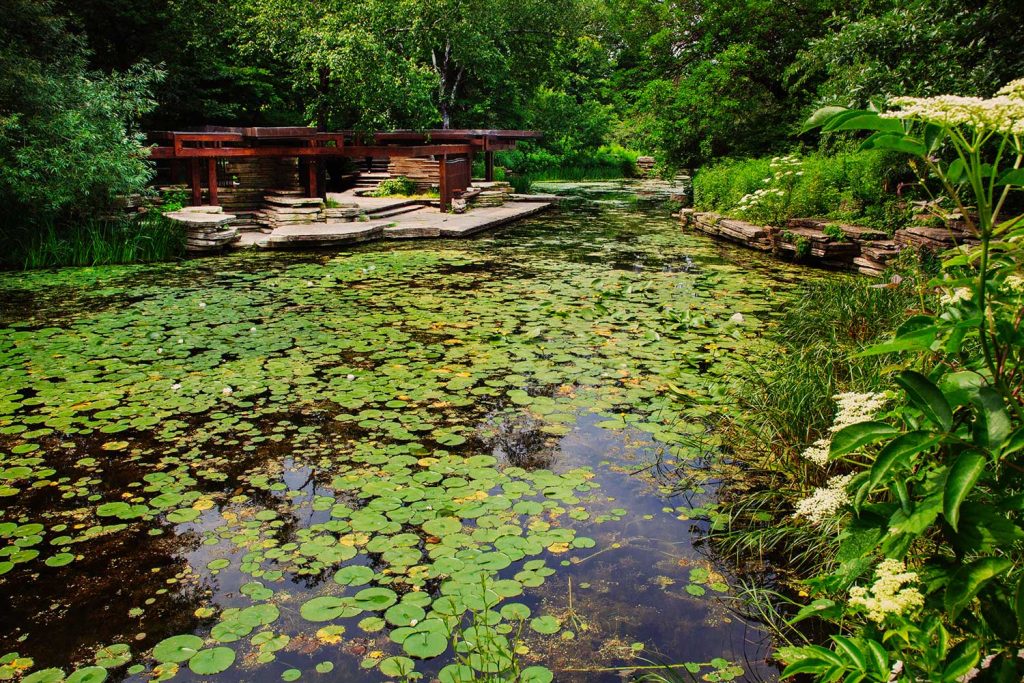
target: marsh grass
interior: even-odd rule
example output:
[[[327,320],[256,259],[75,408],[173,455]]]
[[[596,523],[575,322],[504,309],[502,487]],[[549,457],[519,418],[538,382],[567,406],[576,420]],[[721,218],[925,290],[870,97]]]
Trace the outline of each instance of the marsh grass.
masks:
[[[721,489],[722,510],[727,521],[712,533],[711,540],[717,550],[740,562],[751,560],[785,568],[785,572],[798,574],[803,570],[830,566],[838,547],[835,529],[794,523],[790,503],[824,481],[827,471],[802,459],[801,453],[809,444],[825,434],[833,420],[835,409],[834,394],[850,391],[880,391],[888,386],[887,376],[900,366],[900,357],[891,355],[853,358],[856,353],[891,333],[908,315],[923,304],[918,284],[928,278],[907,265],[899,285],[885,285],[872,279],[839,275],[808,284],[801,295],[786,307],[770,335],[779,350],[772,359],[747,368],[746,381],[736,397],[745,419],[732,425],[734,441],[744,444],[740,457],[747,470],[744,478]]]
[[[151,212],[141,217],[109,218],[89,218],[64,226],[50,221],[36,228],[24,228],[14,235],[7,235],[4,241],[6,252],[4,259],[9,265],[30,269],[66,266],[87,266],[164,261],[180,258],[184,252],[184,232],[157,212]]]

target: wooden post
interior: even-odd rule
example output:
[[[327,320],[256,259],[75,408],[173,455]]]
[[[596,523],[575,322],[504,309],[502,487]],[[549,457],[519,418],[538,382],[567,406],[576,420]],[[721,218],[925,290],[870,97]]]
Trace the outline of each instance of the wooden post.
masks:
[[[314,160],[310,158],[306,166],[308,197],[319,197],[318,186],[318,163]]]
[[[200,161],[197,157],[190,160],[190,184],[192,195],[192,205],[197,206],[202,204],[202,192],[200,170]]]
[[[218,203],[217,166],[217,160],[212,157],[208,159],[208,181],[209,191],[208,204],[216,206]]]
[[[309,158],[306,169],[307,177],[307,182],[306,182],[309,198],[319,197],[318,179],[319,175],[319,162],[314,158]],[[311,139],[308,143],[310,147],[318,147],[317,141]]]
[[[489,182],[493,182],[494,178],[494,152],[490,151],[485,151],[485,181]]]
[[[440,208],[441,212],[445,212],[450,209],[451,201],[451,196],[448,183],[447,155],[443,155],[439,162],[439,182]]]

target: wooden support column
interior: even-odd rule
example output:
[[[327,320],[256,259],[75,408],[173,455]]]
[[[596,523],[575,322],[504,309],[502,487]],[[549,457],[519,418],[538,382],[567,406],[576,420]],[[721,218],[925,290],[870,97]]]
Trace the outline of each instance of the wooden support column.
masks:
[[[485,180],[488,182],[493,182],[494,178],[494,151],[485,151]]]
[[[319,162],[314,157],[307,160],[306,173],[306,178],[307,196],[311,198],[320,196],[318,184],[319,174]],[[317,143],[314,139],[309,142],[309,147],[318,147]]]
[[[310,159],[306,166],[306,183],[308,190],[307,195],[312,198],[319,197],[318,184],[318,163],[314,160]]]
[[[190,184],[192,196],[192,205],[197,206],[202,204],[202,192],[200,168],[200,161],[197,157],[190,160]]]
[[[447,155],[443,155],[439,161],[439,182],[440,208],[441,212],[447,212],[451,207],[451,194],[448,181]]]
[[[211,205],[218,205],[217,164],[217,160],[211,157],[208,161],[208,180],[209,194],[208,203]]]

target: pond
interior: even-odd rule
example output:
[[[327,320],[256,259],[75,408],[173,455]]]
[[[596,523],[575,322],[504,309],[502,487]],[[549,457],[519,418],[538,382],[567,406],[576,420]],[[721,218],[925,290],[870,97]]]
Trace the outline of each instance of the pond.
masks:
[[[0,677],[37,681],[174,680],[483,680],[485,672],[517,670],[522,681],[613,681],[669,663],[709,680],[774,679],[766,635],[733,613],[733,576],[700,542],[714,516],[715,482],[734,473],[721,425],[736,412],[726,395],[744,367],[770,351],[762,333],[803,276],[796,268],[683,232],[665,204],[636,201],[629,184],[554,188],[582,196],[549,213],[468,241],[380,242],[341,253],[240,254],[171,264],[0,274],[0,601]]]

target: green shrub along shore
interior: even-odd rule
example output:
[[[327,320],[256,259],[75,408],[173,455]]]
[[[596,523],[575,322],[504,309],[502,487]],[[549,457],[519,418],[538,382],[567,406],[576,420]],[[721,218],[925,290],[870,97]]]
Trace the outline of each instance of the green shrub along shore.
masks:
[[[693,178],[694,205],[698,210],[715,212],[741,219],[781,222],[790,218],[825,218],[859,224],[892,232],[908,224],[912,216],[903,193],[905,182],[912,191],[914,177],[904,155],[882,150],[854,150],[829,154],[821,153],[740,160],[723,160],[700,169]],[[773,203],[762,200],[759,206],[745,206],[745,199],[765,190],[780,190]]]

